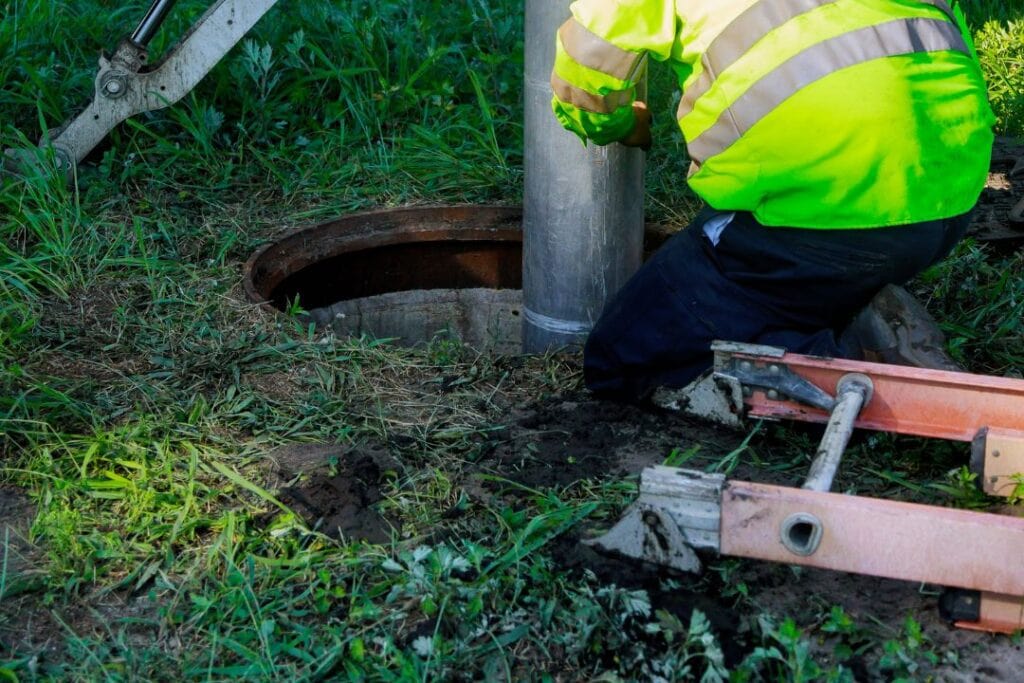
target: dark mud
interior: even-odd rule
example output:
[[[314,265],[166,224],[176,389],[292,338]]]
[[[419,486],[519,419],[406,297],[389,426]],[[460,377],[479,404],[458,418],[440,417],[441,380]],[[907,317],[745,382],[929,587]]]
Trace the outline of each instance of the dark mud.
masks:
[[[376,510],[375,505],[382,500],[381,486],[395,476],[399,468],[397,461],[380,448],[313,445],[285,446],[273,455],[280,468],[279,475],[286,483],[279,488],[276,494],[281,501],[304,520],[309,527],[334,538],[347,541],[360,540],[372,543],[388,543],[391,537],[392,525]]]
[[[1019,638],[959,629],[939,617],[938,602],[942,590],[938,587],[819,569],[750,561],[745,561],[735,570],[732,579],[749,585],[751,606],[765,613],[792,616],[802,628],[817,626],[825,620],[833,606],[841,607],[857,626],[857,631],[842,638],[853,647],[871,642],[906,643],[905,624],[908,618],[920,624],[925,640],[921,648],[934,654],[938,660],[934,666],[923,662],[915,679],[965,683],[997,683],[1021,680],[1024,669],[1024,652]],[[879,669],[877,661],[846,661],[847,666],[853,666],[857,680],[880,681],[892,679],[891,673]],[[840,637],[823,633],[821,638],[811,641],[816,659],[823,664],[833,660]]]
[[[581,390],[569,395],[548,398],[526,407],[514,415],[506,436],[482,465],[515,482],[533,488],[566,487],[582,479],[604,479],[636,475],[646,466],[662,463],[674,453],[692,452],[703,460],[724,456],[736,448],[742,439],[742,435],[716,429],[705,424],[655,409],[599,400]]]
[[[967,234],[980,241],[990,243],[999,250],[1011,250],[1024,246],[1024,222],[1013,222],[1010,214],[1015,205],[1024,198],[1024,174],[1019,171],[1015,177],[1011,174],[1018,160],[1024,156],[1024,146],[1006,138],[998,138],[994,147],[991,166],[987,184],[980,197]]]

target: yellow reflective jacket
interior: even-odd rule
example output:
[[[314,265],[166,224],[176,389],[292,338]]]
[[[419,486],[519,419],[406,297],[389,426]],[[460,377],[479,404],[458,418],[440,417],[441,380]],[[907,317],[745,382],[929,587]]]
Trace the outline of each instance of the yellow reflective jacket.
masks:
[[[558,31],[555,67],[551,77],[554,113],[566,128],[600,145],[622,139],[632,131],[635,88],[644,76],[648,56],[672,66],[682,90],[677,116],[692,162],[689,175],[690,186],[715,209],[751,211],[762,224],[812,228],[869,228],[944,218],[968,211],[976,202],[988,174],[994,117],[987,102],[985,85],[961,15],[939,0],[580,0],[571,5],[572,17]]]

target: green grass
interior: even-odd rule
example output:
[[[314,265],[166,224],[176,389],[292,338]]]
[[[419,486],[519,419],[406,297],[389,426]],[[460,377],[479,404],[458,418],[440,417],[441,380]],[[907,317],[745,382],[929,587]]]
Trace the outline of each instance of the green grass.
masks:
[[[960,3],[974,32],[975,45],[988,82],[990,99],[998,120],[998,125],[1004,133],[1019,137],[1024,135],[1024,64],[1024,9],[1019,3],[999,2],[992,0],[973,0]]]
[[[66,188],[43,152],[26,178],[0,178],[0,485],[29,495],[35,510],[28,536],[39,551],[19,570],[10,537],[0,541],[0,680],[300,680],[519,679],[546,671],[571,679],[795,678],[849,680],[849,666],[817,661],[809,646],[827,632],[859,652],[875,651],[894,676],[912,676],[931,653],[909,622],[877,634],[838,613],[808,625],[780,618],[752,622],[746,658],[727,671],[715,632],[698,611],[687,622],[652,608],[646,592],[560,571],[548,549],[554,538],[585,520],[608,522],[632,496],[632,481],[587,480],[561,489],[531,490],[491,477],[492,497],[470,494],[473,465],[510,416],[502,395],[524,402],[580,383],[573,360],[553,357],[517,361],[484,357],[444,342],[416,352],[365,339],[337,340],[246,304],[238,289],[240,265],[256,245],[292,225],[367,207],[433,202],[519,202],[522,184],[521,5],[509,2],[297,3],[279,7],[180,104],[119,126]],[[11,1],[0,8],[0,147],[27,147],[90,98],[96,56],[132,28],[148,3]],[[403,465],[383,482],[379,507],[399,529],[389,545],[342,542],[306,525],[281,502],[269,454],[290,442],[384,445]],[[1020,373],[1021,262],[965,244],[954,258],[922,279],[944,319],[954,352],[973,368],[1000,374]],[[882,439],[868,444],[845,486],[971,505],[954,455]],[[965,2],[1005,132],[1020,133],[1021,17],[997,2]],[[649,218],[682,224],[694,212],[667,74],[651,79],[658,146],[648,162]],[[765,431],[721,463],[690,450],[671,456],[694,465],[731,470],[740,459],[777,474],[800,472],[808,449],[798,436]],[[207,3],[181,0],[152,48],[159,54]],[[731,600],[747,600],[725,562],[715,575]],[[27,647],[18,634],[40,628],[56,647]]]

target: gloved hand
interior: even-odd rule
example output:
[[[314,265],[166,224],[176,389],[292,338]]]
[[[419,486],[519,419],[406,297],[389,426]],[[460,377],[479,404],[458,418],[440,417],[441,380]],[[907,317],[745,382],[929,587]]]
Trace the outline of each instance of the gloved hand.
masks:
[[[635,123],[634,127],[630,134],[618,142],[629,147],[637,147],[645,151],[649,151],[652,145],[651,128],[652,116],[644,101],[635,101],[632,106],[634,115]]]

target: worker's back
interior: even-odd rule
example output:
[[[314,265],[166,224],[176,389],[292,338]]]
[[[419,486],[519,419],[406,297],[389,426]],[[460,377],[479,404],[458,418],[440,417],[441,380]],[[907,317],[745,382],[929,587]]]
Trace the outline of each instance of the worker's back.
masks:
[[[812,228],[879,227],[960,215],[974,205],[986,179],[993,121],[981,73],[952,10],[941,0],[695,0],[633,2],[630,10],[604,0],[582,0],[572,6],[579,35],[606,41],[626,53],[647,53],[674,66],[684,91],[677,115],[693,161],[689,183],[714,208],[751,211],[762,224]],[[629,88],[635,76],[611,73],[611,80],[602,85],[598,43],[583,41],[563,29],[555,73],[567,72],[569,83],[604,93]],[[623,106],[603,113],[556,101],[563,123],[588,125],[587,119],[630,116]]]

